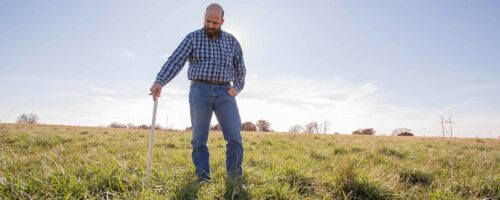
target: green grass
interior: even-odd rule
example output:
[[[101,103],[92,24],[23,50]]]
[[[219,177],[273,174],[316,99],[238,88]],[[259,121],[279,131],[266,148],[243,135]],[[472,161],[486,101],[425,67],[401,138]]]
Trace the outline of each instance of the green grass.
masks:
[[[282,134],[244,133],[244,177],[237,180],[225,180],[225,142],[220,132],[211,132],[209,139],[209,148],[211,152],[212,182],[200,184],[195,181],[191,158],[190,133],[157,131],[155,143],[150,187],[144,185],[149,130],[136,130],[37,125],[0,124],[0,199],[232,199],[500,199],[500,145],[497,139],[457,139],[375,136]]]

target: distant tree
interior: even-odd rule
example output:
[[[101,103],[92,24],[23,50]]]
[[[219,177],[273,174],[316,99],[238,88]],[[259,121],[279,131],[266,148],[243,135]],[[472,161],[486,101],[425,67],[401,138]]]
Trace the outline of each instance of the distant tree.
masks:
[[[316,133],[320,132],[319,131],[319,127],[317,122],[315,121],[313,121],[305,125],[305,132],[309,134]]]
[[[138,127],[132,123],[128,123],[127,126],[128,129],[135,129]]]
[[[352,134],[355,135],[373,135],[377,132],[372,128],[369,128],[365,129],[359,129],[353,132]]]
[[[331,124],[331,122],[327,120],[324,120],[319,126],[319,130],[321,133],[326,134],[330,128]]]
[[[255,125],[251,122],[246,122],[241,125],[241,130],[244,131],[248,131],[255,132],[257,129],[256,125]]]
[[[148,129],[151,127],[145,124],[143,124],[139,126],[136,128],[141,129]]]
[[[38,123],[39,118],[36,114],[30,113],[28,114],[21,114],[18,118],[16,122],[19,123],[30,124],[34,124]]]
[[[368,128],[366,129],[362,132],[366,135],[375,135],[376,132],[375,129],[371,128]]]
[[[125,125],[114,122],[113,122],[111,126],[109,127],[116,128],[126,128],[127,126]],[[138,129],[150,129],[151,127],[150,125],[142,124],[142,125],[135,127]],[[155,130],[159,130],[162,129],[161,125],[157,124],[155,126]],[[114,126],[113,123],[116,123]]]
[[[407,128],[396,128],[398,129],[394,129],[392,133],[393,136],[414,136],[413,132],[412,134],[411,131],[411,130]]]
[[[270,122],[261,119],[260,121],[259,119],[256,125],[259,132],[270,132],[271,130],[271,126]]]
[[[221,129],[220,125],[218,124],[214,124],[216,125],[211,126],[210,130],[215,131],[220,131]]]
[[[110,125],[111,128],[126,128],[128,127],[124,124],[123,124],[116,122],[112,122]]]
[[[415,134],[411,133],[403,132],[405,133],[401,133],[396,136],[415,136],[413,135]]]
[[[192,127],[190,126],[188,127],[187,128],[186,126],[185,131],[192,131]]]
[[[300,125],[295,125],[290,127],[288,132],[293,133],[299,133],[303,131],[305,129]]]

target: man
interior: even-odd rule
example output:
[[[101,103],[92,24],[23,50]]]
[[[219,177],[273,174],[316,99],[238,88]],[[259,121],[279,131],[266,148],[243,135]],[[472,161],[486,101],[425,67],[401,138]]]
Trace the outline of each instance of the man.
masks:
[[[200,182],[210,181],[209,151],[207,147],[207,142],[212,113],[216,115],[226,141],[226,169],[228,178],[236,178],[242,175],[242,163],[243,153],[242,140],[240,132],[241,121],[235,97],[244,88],[246,70],[244,65],[241,47],[235,37],[221,29],[224,19],[224,10],[219,4],[211,4],[206,9],[203,28],[188,34],[179,46],[168,59],[159,72],[155,82],[150,89],[155,101],[159,97],[163,86],[173,79],[183,67],[186,61],[189,60],[188,77],[191,82],[189,97],[192,131],[192,159],[195,166],[195,174]]]

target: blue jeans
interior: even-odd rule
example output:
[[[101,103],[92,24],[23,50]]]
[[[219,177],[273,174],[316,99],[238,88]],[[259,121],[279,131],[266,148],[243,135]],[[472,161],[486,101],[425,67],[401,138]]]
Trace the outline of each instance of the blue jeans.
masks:
[[[191,81],[189,97],[192,128],[192,159],[195,166],[195,174],[200,179],[210,179],[210,175],[209,150],[207,146],[207,142],[210,124],[213,113],[215,114],[223,133],[224,138],[226,142],[226,165],[227,175],[230,177],[242,175],[242,167],[241,169],[243,154],[242,140],[240,132],[241,121],[235,97],[230,96],[227,92],[231,84],[217,85],[199,81]]]

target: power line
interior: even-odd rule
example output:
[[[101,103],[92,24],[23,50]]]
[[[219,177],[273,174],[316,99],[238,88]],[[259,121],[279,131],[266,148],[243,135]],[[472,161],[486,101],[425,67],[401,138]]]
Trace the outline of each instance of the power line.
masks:
[[[454,127],[463,128],[475,128],[484,129],[482,128],[487,129],[500,129],[500,126],[496,127],[492,126],[457,126],[457,125]]]
[[[9,118],[11,114],[15,108],[17,104],[17,103],[13,105],[13,106],[10,110],[6,118],[5,122],[8,122]]]

